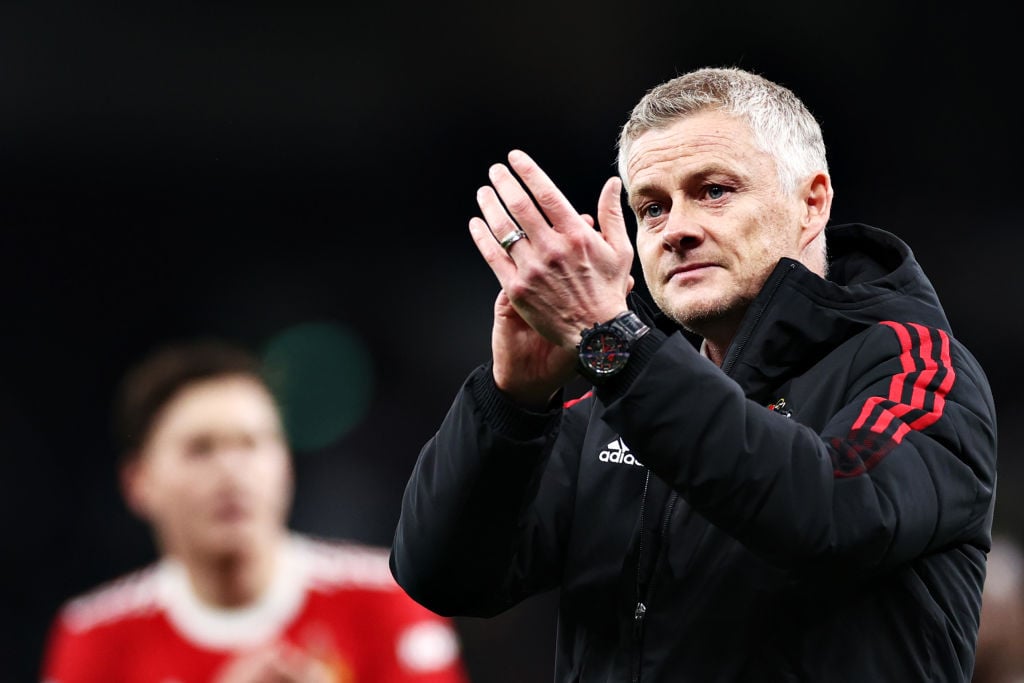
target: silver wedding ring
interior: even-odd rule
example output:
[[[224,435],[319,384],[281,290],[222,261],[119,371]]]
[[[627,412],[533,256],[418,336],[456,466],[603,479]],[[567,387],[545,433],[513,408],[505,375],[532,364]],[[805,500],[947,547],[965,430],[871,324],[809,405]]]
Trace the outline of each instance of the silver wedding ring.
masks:
[[[520,229],[517,228],[500,240],[500,246],[507,252],[511,247],[515,243],[521,239],[527,237],[526,233]]]

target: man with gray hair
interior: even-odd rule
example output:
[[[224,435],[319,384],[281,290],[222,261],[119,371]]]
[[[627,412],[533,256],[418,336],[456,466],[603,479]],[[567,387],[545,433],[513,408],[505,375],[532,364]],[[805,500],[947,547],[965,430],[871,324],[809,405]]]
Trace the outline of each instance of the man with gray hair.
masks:
[[[555,681],[609,681],[968,681],[973,665],[996,482],[996,413],[985,372],[952,332],[937,295],[906,244],[889,232],[861,224],[828,226],[833,194],[820,126],[789,88],[736,68],[706,68],[683,74],[649,91],[633,111],[619,138],[619,175],[608,180],[598,200],[597,222],[577,212],[538,165],[519,149],[489,169],[489,184],[476,192],[481,215],[470,220],[470,235],[502,286],[495,302],[491,358],[469,376],[435,435],[425,445],[409,481],[391,553],[392,573],[412,597],[441,614],[490,616],[542,591],[560,589]],[[619,200],[623,187],[637,223],[636,250],[655,311],[632,289],[633,250]],[[568,401],[565,387],[580,374],[595,388]]]

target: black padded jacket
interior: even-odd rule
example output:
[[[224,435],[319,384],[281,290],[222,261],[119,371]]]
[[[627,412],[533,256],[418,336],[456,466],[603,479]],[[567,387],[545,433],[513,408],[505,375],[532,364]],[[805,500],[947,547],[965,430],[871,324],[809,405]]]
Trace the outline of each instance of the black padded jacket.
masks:
[[[996,415],[986,375],[970,352],[955,338],[935,292],[907,246],[892,234],[862,224],[829,227],[830,279],[821,279],[793,260],[782,259],[747,312],[721,369],[699,354],[694,340],[653,315],[654,330],[639,341],[624,372],[582,397],[534,414],[514,406],[496,389],[487,364],[470,375],[435,436],[424,446],[407,487],[390,557],[394,576],[413,598],[442,615],[492,616],[541,591],[560,589],[555,682],[857,681],[862,682],[969,681],[972,672],[996,483]],[[649,315],[636,296],[629,305]]]

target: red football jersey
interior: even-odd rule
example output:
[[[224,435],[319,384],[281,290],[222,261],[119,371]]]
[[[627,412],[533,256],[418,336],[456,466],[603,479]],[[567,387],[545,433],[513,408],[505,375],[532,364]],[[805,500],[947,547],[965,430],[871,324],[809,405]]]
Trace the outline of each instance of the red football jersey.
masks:
[[[217,609],[198,601],[182,564],[166,559],[67,602],[52,626],[43,664],[43,680],[47,683],[213,683],[242,657],[283,642],[317,659],[335,683],[466,683],[468,679],[461,660],[458,637],[451,622],[422,607],[406,595],[390,575],[386,550],[292,535],[271,585],[259,602],[241,609]]]

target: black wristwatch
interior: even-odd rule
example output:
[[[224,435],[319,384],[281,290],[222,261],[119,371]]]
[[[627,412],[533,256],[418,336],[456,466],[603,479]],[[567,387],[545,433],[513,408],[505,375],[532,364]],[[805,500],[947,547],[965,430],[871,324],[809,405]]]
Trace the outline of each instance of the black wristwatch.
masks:
[[[651,329],[633,312],[627,310],[606,323],[595,323],[595,327],[587,328],[581,332],[581,340],[577,347],[580,373],[589,380],[596,384],[618,373],[625,367],[630,355],[630,350],[637,340],[643,337]]]

